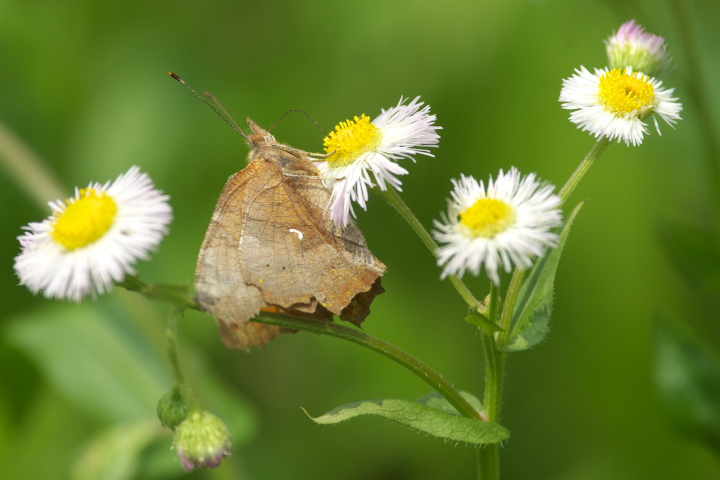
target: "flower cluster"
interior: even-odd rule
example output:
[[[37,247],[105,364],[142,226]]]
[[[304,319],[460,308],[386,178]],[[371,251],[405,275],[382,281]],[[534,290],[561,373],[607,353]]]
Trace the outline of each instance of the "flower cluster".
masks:
[[[532,264],[531,258],[542,254],[545,247],[554,245],[558,235],[550,231],[561,224],[560,198],[553,194],[554,186],[539,183],[534,174],[523,178],[517,169],[513,168],[506,174],[501,171],[495,182],[491,177],[487,187],[470,177],[462,177],[460,181],[453,181],[455,186],[447,215],[436,226],[435,238],[444,245],[437,250],[438,265],[445,266],[441,276],[462,275],[466,270],[478,275],[483,263],[488,275],[494,283],[499,284],[499,267],[509,272],[512,267],[529,268]],[[324,141],[329,157],[318,166],[325,181],[332,188],[331,215],[336,224],[346,226],[353,214],[352,203],[356,202],[365,210],[368,199],[368,189],[376,186],[382,190],[392,187],[400,191],[401,183],[397,176],[407,174],[407,170],[397,164],[397,160],[417,154],[432,155],[426,148],[436,146],[439,138],[434,114],[416,98],[406,106],[401,98],[399,105],[386,111],[373,121],[364,115],[341,123]]]
[[[80,300],[110,291],[114,284],[135,273],[133,264],[139,259],[146,259],[167,233],[172,214],[168,196],[155,188],[149,176],[134,166],[111,183],[91,183],[70,198],[49,203],[52,214],[42,222],[29,224],[19,239],[22,251],[15,259],[15,270],[22,285],[49,298]],[[435,255],[441,278],[484,273],[495,286],[500,286],[502,273],[525,270],[560,241],[557,229],[563,225],[562,203],[577,182],[569,181],[558,196],[554,185],[541,181],[534,172],[524,176],[514,166],[485,182],[463,175],[453,181],[447,211],[434,223]],[[662,37],[648,33],[633,21],[628,21],[607,42],[608,67],[590,70],[581,65],[572,77],[564,79],[559,99],[564,109],[572,110],[570,120],[597,138],[639,146],[649,130],[646,122],[651,116],[659,135],[658,117],[672,127],[680,118],[682,106],[658,78],[671,70],[671,61]],[[326,156],[317,165],[330,202],[326,212],[336,227],[345,229],[355,218],[354,202],[366,211],[371,188],[393,194],[403,186],[400,177],[409,173],[399,162],[417,155],[433,156],[429,149],[438,146],[440,126],[435,125],[436,117],[418,96],[409,102],[402,96],[398,104],[373,119],[365,115],[342,122],[324,140]],[[178,384],[159,401],[157,411],[161,424],[174,432],[174,446],[186,471],[218,467],[231,450],[230,430],[218,417],[197,407],[187,384]],[[473,314],[486,315],[488,302],[499,303],[496,289]],[[180,378],[176,347],[169,349],[176,379]],[[434,246],[431,235],[416,226],[428,244]],[[502,307],[514,312],[510,294]],[[504,344],[497,343],[498,355],[505,353]]]
[[[149,178],[135,166],[111,184],[91,184],[66,201],[49,203],[54,213],[42,223],[31,223],[20,240],[23,252],[15,258],[15,269],[22,283],[36,293],[43,291],[45,296],[76,300],[105,292],[126,275],[134,273],[133,262],[155,248],[166,231],[172,214],[166,196],[155,190]],[[522,178],[516,168],[512,169],[486,184],[465,176],[455,182],[448,213],[436,225],[435,238],[444,245],[437,250],[438,264],[444,267],[442,276],[461,275],[467,270],[477,275],[483,265],[492,281],[499,284],[498,269],[528,268],[545,247],[553,245],[557,237],[551,230],[561,224],[560,199],[552,193],[554,187],[539,183],[534,174]],[[671,61],[662,37],[648,33],[633,20],[624,24],[606,42],[609,67],[591,71],[581,66],[573,76],[564,80],[559,99],[565,109],[571,110],[570,120],[597,137],[639,146],[649,131],[645,121],[652,116],[659,134],[658,117],[671,126],[679,120],[682,106],[657,77],[671,70]],[[329,214],[336,225],[346,227],[355,215],[353,202],[367,210],[370,188],[402,190],[399,177],[409,172],[398,161],[420,155],[433,156],[428,148],[437,147],[439,137],[436,117],[417,96],[411,102],[404,99],[372,120],[366,114],[341,123],[324,140],[326,159],[317,164],[324,182],[331,191]]]
[[[559,100],[563,102],[562,107],[571,110],[570,120],[583,130],[588,131],[598,138],[604,137],[635,146],[642,143],[644,135],[649,133],[645,120],[652,115],[658,135],[660,131],[657,116],[671,126],[679,120],[682,106],[672,94],[674,89],[664,89],[661,81],[653,77],[661,75],[670,70],[670,61],[662,37],[646,33],[643,28],[632,21],[628,21],[606,42],[610,68],[595,69],[593,74],[584,67],[580,67],[572,77],[564,80]]]

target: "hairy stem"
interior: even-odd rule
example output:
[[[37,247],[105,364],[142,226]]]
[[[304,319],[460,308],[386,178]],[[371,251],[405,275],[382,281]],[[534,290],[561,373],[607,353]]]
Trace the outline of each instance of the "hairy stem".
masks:
[[[405,203],[395,189],[389,188],[385,190],[376,189],[385,199],[407,222],[419,237],[423,243],[431,252],[436,257],[438,246],[430,234],[421,223]],[[457,275],[451,275],[448,278],[466,303],[472,308],[476,308],[480,304],[468,288]]]
[[[419,360],[395,346],[389,343],[358,330],[333,323],[319,320],[267,313],[263,312],[261,317],[257,317],[252,321],[288,328],[308,331],[313,333],[332,336],[355,343],[385,356],[406,368],[427,383],[435,390],[442,395],[465,417],[479,420],[483,420],[481,413],[474,409],[464,397],[447,381],[438,373],[428,367]]]

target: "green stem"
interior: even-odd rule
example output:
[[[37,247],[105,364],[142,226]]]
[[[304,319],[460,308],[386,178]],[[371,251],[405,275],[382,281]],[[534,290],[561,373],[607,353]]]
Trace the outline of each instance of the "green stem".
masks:
[[[506,355],[502,350],[506,345],[509,338],[517,298],[525,276],[525,270],[515,269],[509,285],[504,304],[498,320],[497,308],[499,295],[494,284],[491,290],[491,306],[489,314],[490,319],[498,324],[501,330],[493,335],[481,330],[486,366],[486,381],[483,408],[483,412],[488,421],[498,422],[500,418]],[[598,140],[559,192],[563,204],[567,200],[585,175],[611,142],[604,137]],[[490,444],[478,451],[478,475],[481,480],[496,480],[500,479],[499,456],[499,444]]]
[[[607,137],[603,137],[598,140],[590,151],[581,162],[580,164],[559,192],[563,205],[568,198],[591,167],[604,151],[611,141]]]
[[[485,330],[480,330],[485,363],[485,384],[483,404],[483,413],[486,420],[498,421],[500,397],[502,390],[502,371],[503,353],[497,349],[493,337],[493,333]],[[483,480],[498,480],[500,476],[499,444],[490,444],[478,449],[478,479]],[[488,312],[488,317],[494,323],[498,324],[499,290],[492,282]]]
[[[117,285],[129,291],[133,291],[142,295],[149,299],[165,302],[179,309],[191,309],[200,310],[194,298],[190,295],[188,285],[183,285],[179,286],[166,284],[156,284],[148,285],[136,275],[129,275],[122,282],[118,282]]]
[[[512,318],[515,310],[515,306],[520,289],[523,283],[526,272],[525,270],[516,269],[513,273],[506,295],[505,301],[498,324],[501,329],[496,335],[496,345],[500,349],[505,347],[509,338],[510,331],[512,327]]]
[[[176,385],[185,385],[185,380],[180,363],[178,353],[178,336],[177,332],[179,319],[182,315],[182,310],[174,306],[171,306],[166,329],[167,353],[171,368],[174,380]]]
[[[483,411],[487,420],[493,422],[498,422],[500,418],[505,366],[507,354],[502,351],[508,341],[517,299],[525,277],[525,270],[516,269],[513,274],[507,292],[503,307],[498,320],[498,297],[497,288],[493,285],[491,291],[491,306],[489,314],[491,321],[497,323],[501,330],[493,335],[485,331],[481,331],[486,367],[486,378]],[[570,177],[558,194],[564,204],[585,175],[611,142],[604,137],[597,141],[593,147]],[[494,443],[478,450],[478,475],[481,480],[496,480],[500,478],[499,445]]]
[[[500,480],[499,449],[499,443],[492,443],[480,447],[478,451],[478,480]]]
[[[499,325],[502,330],[494,334],[483,331],[481,332],[486,366],[486,377],[483,408],[486,420],[498,423],[501,415],[502,397],[504,382],[504,373],[507,354],[500,349],[506,344],[512,324],[512,317],[520,288],[524,279],[525,271],[516,269],[510,281],[501,313],[499,313],[499,292],[495,285],[491,283],[491,298],[489,312],[490,319]],[[499,444],[490,444],[478,451],[478,475],[481,480],[498,480],[500,476]]]
[[[175,385],[174,390],[177,394],[181,395],[187,404],[188,412],[199,411],[200,408],[195,398],[193,391],[185,379],[181,365],[178,350],[178,324],[179,320],[182,316],[184,309],[175,306],[171,306],[166,327],[166,341],[167,355]]]
[[[483,416],[471,406],[469,402],[438,373],[431,369],[416,358],[391,344],[361,331],[330,322],[263,312],[261,317],[256,317],[251,321],[287,328],[307,331],[318,334],[332,336],[352,342],[379,353],[403,366],[427,383],[435,390],[446,398],[450,404],[456,408],[462,416],[479,420],[484,420]]]
[[[393,187],[383,191],[377,188],[375,190],[381,194],[385,199],[407,222],[419,237],[423,243],[431,252],[435,257],[437,254],[438,246],[432,237],[402,199],[398,193]],[[479,302],[473,295],[469,289],[457,275],[451,275],[448,278],[466,303],[472,308],[477,308]]]

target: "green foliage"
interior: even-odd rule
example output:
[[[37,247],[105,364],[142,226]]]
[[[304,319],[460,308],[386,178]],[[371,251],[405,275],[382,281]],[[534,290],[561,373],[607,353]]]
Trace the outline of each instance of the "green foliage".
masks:
[[[137,477],[142,452],[151,444],[156,441],[161,433],[157,423],[153,418],[141,421],[120,425],[102,432],[91,441],[73,467],[71,474],[71,480],[129,480]],[[173,465],[168,465],[165,469],[165,473],[169,474],[174,470]]]
[[[497,332],[502,331],[502,328],[493,322],[485,315],[479,312],[470,309],[468,316],[465,319],[465,321],[482,329],[487,333],[491,334]]]
[[[538,259],[523,284],[519,292],[508,342],[501,350],[508,352],[519,351],[531,348],[541,342],[548,333],[554,298],[554,282],[558,264],[573,222],[583,203],[580,203],[567,218],[556,247],[552,249],[548,249],[542,258]]]
[[[247,150],[242,139],[166,73],[178,71],[200,91],[211,90],[244,128],[247,115],[269,128],[288,108],[303,108],[326,130],[356,114],[376,115],[403,96],[423,95],[444,128],[435,158],[402,163],[411,173],[403,178],[402,197],[426,225],[444,208],[449,179],[463,173],[483,178],[514,165],[560,186],[595,140],[569,123],[557,100],[562,80],[581,64],[589,68],[606,66],[604,38],[632,17],[666,38],[680,66],[663,81],[684,102],[683,122],[635,148],[612,144],[572,197],[589,199],[558,274],[551,341],[523,355],[510,356],[504,408],[513,423],[512,462],[504,462],[504,478],[651,480],[716,480],[720,474],[717,460],[666,428],[647,371],[650,318],[660,305],[676,312],[706,307],[688,298],[652,234],[660,215],[692,222],[708,212],[705,148],[696,131],[705,122],[685,80],[696,76],[710,86],[720,68],[718,46],[720,1],[684,1],[694,13],[693,38],[698,42],[702,76],[683,68],[682,34],[673,11],[656,1],[618,2],[539,1],[356,2],[350,16],[334,2],[131,1],[127,2],[0,2],[0,32],[3,60],[1,120],[40,155],[71,195],[73,186],[112,179],[136,163],[170,196],[175,215],[170,234],[150,261],[137,263],[144,280],[180,284],[192,281],[199,247],[225,179],[244,166]],[[447,448],[400,428],[389,428],[378,442],[377,421],[355,422],[351,439],[344,428],[311,428],[293,402],[315,409],[354,398],[420,396],[425,385],[368,351],[302,332],[251,354],[225,351],[212,318],[189,311],[181,323],[182,352],[189,379],[201,399],[232,428],[235,448],[229,460],[243,464],[236,476],[225,461],[225,478],[274,479],[473,478],[476,469],[464,448]],[[388,292],[378,299],[364,329],[419,356],[456,383],[480,391],[478,332],[466,323],[455,290],[442,284],[432,257],[391,209],[376,198],[356,218],[372,250],[390,269],[383,282]],[[0,458],[6,478],[40,479],[67,478],[68,465],[103,428],[86,408],[59,394],[40,365],[3,340],[0,347]],[[7,172],[0,173],[3,231],[0,241],[2,329],[41,306],[58,305],[19,287],[11,269],[21,225],[47,216]],[[280,141],[309,151],[321,151],[323,133],[301,115],[289,114],[273,132]],[[141,309],[120,314],[161,329],[164,317],[148,318],[146,301]],[[263,425],[249,453],[239,440],[255,433],[249,397]],[[151,447],[186,479],[167,442]],[[699,98],[711,112],[720,112],[720,95]],[[487,292],[487,278],[466,278],[478,295]],[[162,339],[152,344],[162,357]],[[197,472],[191,479],[208,478],[208,472]],[[707,308],[716,322],[717,309]]]
[[[91,303],[81,304],[49,305],[18,317],[10,324],[7,333],[9,340],[33,358],[47,379],[57,390],[87,411],[95,413],[101,419],[124,422],[147,418],[154,413],[157,402],[167,388],[162,388],[172,384],[163,360],[155,349],[134,332]]]
[[[85,303],[80,305],[49,303],[28,313],[11,318],[4,332],[8,342],[26,354],[35,364],[46,381],[72,403],[99,423],[95,434],[74,452],[69,477],[75,480],[95,479],[102,480],[128,480],[134,478],[165,478],[182,470],[178,459],[169,451],[170,432],[162,428],[155,414],[157,402],[173,382],[160,352],[133,323],[128,323],[129,314],[120,301],[107,298],[101,304]],[[205,366],[203,361],[186,352],[193,361],[193,372],[202,391],[208,395],[208,403],[221,414],[232,430],[237,445],[241,445],[253,435],[256,428],[255,413],[241,396],[233,393]],[[159,453],[150,453],[158,445],[164,446]],[[78,417],[75,422],[79,425],[85,418]]]
[[[442,397],[436,392],[423,397],[416,402],[396,399],[381,399],[356,402],[340,406],[318,417],[309,417],[318,424],[336,424],[349,419],[361,416],[378,416],[446,440],[481,445],[500,442],[509,438],[509,432],[503,427],[495,423],[461,417],[455,409]],[[481,406],[479,400],[467,392],[462,392],[463,396],[475,407],[479,410]]]
[[[655,357],[655,380],[662,399],[670,411],[677,426],[690,437],[706,444],[720,454],[720,359],[676,323],[660,317],[655,323],[654,335]]]

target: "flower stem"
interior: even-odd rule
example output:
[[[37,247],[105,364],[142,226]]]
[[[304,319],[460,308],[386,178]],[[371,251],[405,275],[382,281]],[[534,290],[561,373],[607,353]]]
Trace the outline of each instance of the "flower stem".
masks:
[[[496,422],[499,414],[500,397],[502,390],[502,365],[504,354],[497,349],[491,332],[484,330],[480,330],[485,363],[485,386],[483,404],[483,415],[489,422],[492,417]],[[500,476],[500,469],[499,448],[498,444],[490,444],[478,449],[478,479],[483,480],[498,480]],[[491,283],[490,299],[488,311],[488,317],[492,322],[497,323],[499,307],[499,289]]]
[[[177,385],[184,385],[185,381],[178,355],[178,334],[177,336],[178,321],[182,314],[182,310],[174,306],[171,306],[166,329],[167,353],[171,368],[174,380]]]
[[[559,192],[563,205],[565,202],[594,163],[609,145],[610,141],[607,137],[603,137],[598,140],[590,151],[581,162],[580,164]]]
[[[451,405],[455,407],[460,414],[468,418],[484,420],[483,416],[447,381],[439,374],[408,353],[389,343],[358,330],[329,322],[312,319],[262,312],[262,317],[255,317],[252,321],[288,328],[307,331],[318,334],[337,337],[357,344],[381,354],[405,367],[428,384],[435,390],[446,398]]]
[[[486,377],[483,407],[483,412],[487,420],[496,423],[500,420],[504,379],[504,373],[507,354],[501,350],[507,341],[512,324],[512,318],[519,291],[525,276],[525,271],[516,269],[509,284],[504,303],[500,311],[499,291],[495,285],[491,284],[491,297],[489,311],[489,318],[496,323],[502,330],[493,335],[485,331],[481,332],[485,359]],[[478,475],[481,480],[496,480],[500,478],[499,444],[490,444],[478,451]]]
[[[430,234],[421,223],[405,203],[395,189],[391,188],[384,190],[377,188],[374,190],[379,192],[385,199],[407,222],[420,238],[423,243],[431,252],[435,257],[437,254],[438,246]],[[477,308],[479,302],[473,295],[469,289],[457,275],[450,275],[448,278],[466,303],[472,308]]]
[[[501,313],[498,316],[499,297],[496,286],[492,285],[489,318],[500,326],[501,330],[494,335],[482,330],[483,347],[485,354],[486,376],[483,412],[487,420],[493,422],[498,422],[500,418],[506,355],[502,350],[508,342],[517,298],[525,277],[525,270],[516,269],[510,281]],[[587,172],[608,146],[611,141],[604,137],[598,140],[559,192],[563,204],[567,200]],[[482,480],[496,480],[500,479],[499,456],[499,444],[490,444],[478,451],[478,478]]]
[[[198,405],[193,392],[189,384],[187,383],[182,370],[178,350],[178,323],[183,314],[184,308],[180,308],[175,306],[171,306],[166,327],[166,341],[167,355],[176,388],[186,403],[189,411],[199,411],[199,405]]]
[[[118,282],[117,285],[129,291],[133,291],[142,295],[149,299],[161,301],[165,302],[181,310],[188,308],[198,310],[199,308],[194,298],[190,295],[188,285],[153,284],[149,285],[136,275],[128,275],[122,282]]]
[[[520,289],[523,283],[526,272],[525,270],[516,269],[513,273],[506,295],[505,301],[498,324],[502,330],[496,334],[496,344],[499,349],[504,348],[509,338],[510,331],[512,327],[512,318],[515,310],[515,306]]]

